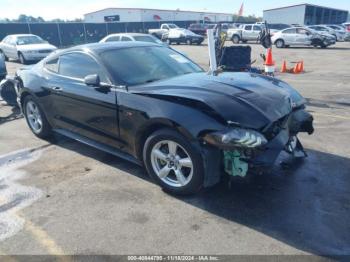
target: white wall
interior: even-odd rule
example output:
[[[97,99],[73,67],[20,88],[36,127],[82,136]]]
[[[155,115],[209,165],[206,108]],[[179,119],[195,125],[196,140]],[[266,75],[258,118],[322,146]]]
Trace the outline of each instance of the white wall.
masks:
[[[88,23],[101,23],[105,22],[104,19],[105,16],[119,15],[120,17],[120,22],[138,22],[142,21],[141,18],[141,11],[138,9],[125,9],[109,8],[111,9],[107,9],[92,13],[84,15],[84,21]]]
[[[299,5],[301,6],[296,6],[285,8],[270,10],[264,10],[263,15],[263,21],[266,21],[265,20],[269,23],[274,23],[295,24],[299,24],[303,25],[304,23],[305,11],[305,5]]]
[[[207,16],[212,22],[223,21],[232,21],[232,14],[220,14],[216,13],[180,11],[165,10],[135,9],[125,9],[111,8],[84,15],[84,21],[88,23],[100,23],[104,22],[104,16],[120,15],[120,22],[139,22],[146,21],[144,22],[158,21],[154,19],[155,14],[161,18],[160,22],[161,21],[197,21],[202,20]]]

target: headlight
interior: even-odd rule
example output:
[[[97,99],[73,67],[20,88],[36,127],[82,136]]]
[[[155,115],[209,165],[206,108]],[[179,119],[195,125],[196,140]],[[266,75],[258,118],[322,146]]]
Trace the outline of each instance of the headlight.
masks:
[[[252,148],[259,147],[266,144],[267,140],[264,135],[256,131],[248,129],[240,128],[235,128],[233,129],[224,131],[220,131],[208,134],[204,136],[204,140],[210,144],[225,148],[240,147]]]

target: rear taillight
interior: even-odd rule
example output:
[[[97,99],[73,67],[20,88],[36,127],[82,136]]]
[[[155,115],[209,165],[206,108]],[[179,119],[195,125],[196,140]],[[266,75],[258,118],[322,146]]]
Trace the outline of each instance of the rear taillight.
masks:
[[[347,25],[346,27],[346,31],[349,32],[350,32],[350,25]]]

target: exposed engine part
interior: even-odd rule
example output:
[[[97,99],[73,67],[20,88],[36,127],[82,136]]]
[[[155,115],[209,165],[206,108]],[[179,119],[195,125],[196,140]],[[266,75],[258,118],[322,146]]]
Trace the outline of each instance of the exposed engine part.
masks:
[[[232,176],[236,176],[245,177],[247,173],[248,169],[248,163],[242,160],[243,157],[244,159],[244,154],[239,152],[238,150],[235,150],[231,151],[224,151],[224,166],[225,172]]]
[[[285,147],[285,151],[293,156],[293,157],[298,158],[302,158],[307,157],[307,155],[302,145],[297,137],[298,136],[291,136],[286,146]]]

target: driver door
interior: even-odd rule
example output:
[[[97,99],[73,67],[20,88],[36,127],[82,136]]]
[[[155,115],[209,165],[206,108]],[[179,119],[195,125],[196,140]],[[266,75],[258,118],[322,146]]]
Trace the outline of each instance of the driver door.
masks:
[[[116,90],[113,88],[105,88],[89,86],[85,84],[84,77],[93,74],[98,74],[102,83],[110,84],[110,81],[102,67],[92,56],[82,52],[72,52],[59,56],[58,67],[57,74],[50,75],[47,85],[50,90],[53,110],[53,118],[57,127],[62,128],[114,147],[120,147],[116,96]]]
[[[297,28],[296,43],[302,45],[310,45],[311,43],[311,33],[307,30],[303,28]]]

